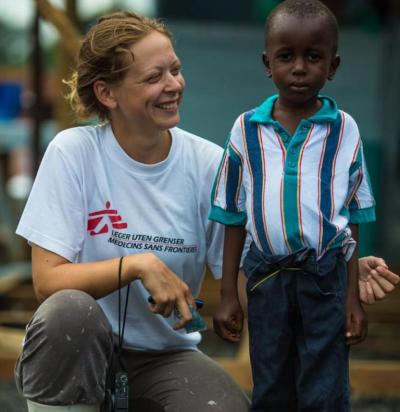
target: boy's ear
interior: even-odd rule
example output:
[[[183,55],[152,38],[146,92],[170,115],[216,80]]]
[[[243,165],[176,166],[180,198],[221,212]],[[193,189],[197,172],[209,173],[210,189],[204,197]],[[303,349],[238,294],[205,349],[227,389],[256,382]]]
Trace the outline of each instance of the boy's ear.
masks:
[[[328,80],[333,80],[334,74],[335,76],[336,71],[340,64],[341,60],[340,56],[337,53],[333,58],[331,62],[331,63],[328,76]]]
[[[272,76],[270,68],[270,65],[267,53],[264,51],[262,54],[262,59],[263,63],[266,68],[267,76],[270,78]]]
[[[93,86],[93,90],[96,97],[99,101],[101,103],[109,109],[113,109],[117,107],[117,103],[115,99],[112,91],[109,85],[105,81],[101,80],[98,80],[94,82]]]

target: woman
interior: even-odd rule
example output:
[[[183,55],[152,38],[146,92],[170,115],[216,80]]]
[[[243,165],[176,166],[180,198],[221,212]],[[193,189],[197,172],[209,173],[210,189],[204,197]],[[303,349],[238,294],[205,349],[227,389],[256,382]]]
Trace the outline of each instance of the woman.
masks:
[[[44,405],[72,405],[83,410],[97,411],[103,403],[108,380],[113,380],[115,341],[124,328],[120,366],[129,373],[130,409],[140,411],[204,411],[209,409],[225,411],[248,411],[248,399],[233,380],[210,359],[197,350],[200,333],[187,333],[183,328],[191,318],[190,305],[194,305],[194,296],[198,294],[206,263],[217,277],[220,273],[222,234],[219,226],[208,221],[209,194],[221,151],[218,146],[175,127],[179,121],[179,108],[185,84],[181,71],[181,64],[171,44],[171,35],[161,23],[129,13],[115,13],[102,18],[87,34],[81,47],[77,72],[71,81],[73,102],[81,118],[97,115],[104,123],[99,127],[86,126],[63,131],[49,144],[17,231],[32,244],[33,283],[37,297],[43,302],[28,327],[24,348],[17,369],[17,381],[31,409],[40,411]],[[123,289],[119,315],[118,276],[121,262],[121,287],[131,283],[126,314],[125,328],[121,327],[127,291]],[[180,312],[180,318],[174,315],[174,307]],[[147,303],[151,295],[155,303]]]
[[[22,353],[16,368],[16,381],[31,411],[90,411],[109,410],[109,390],[118,371],[126,371],[129,376],[129,411],[248,411],[247,398],[232,379],[214,362],[197,350],[200,333],[186,333],[184,327],[190,319],[206,264],[217,278],[221,273],[222,232],[219,225],[208,221],[209,197],[214,176],[222,151],[218,146],[177,128],[180,104],[185,85],[180,63],[171,43],[171,35],[162,23],[125,12],[105,16],[88,32],[81,46],[77,71],[71,81],[71,99],[81,119],[96,115],[103,125],[72,128],[58,134],[48,147],[17,230],[32,246],[33,286],[41,305],[28,326]],[[120,400],[125,403],[125,393]]]

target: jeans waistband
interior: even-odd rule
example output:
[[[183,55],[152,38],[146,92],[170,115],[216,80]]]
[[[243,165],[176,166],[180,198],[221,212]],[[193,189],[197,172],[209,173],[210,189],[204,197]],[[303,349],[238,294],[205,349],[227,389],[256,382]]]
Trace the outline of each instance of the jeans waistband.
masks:
[[[336,266],[339,259],[344,259],[342,251],[340,248],[330,250],[324,254],[322,258],[317,259],[317,254],[315,249],[305,247],[294,252],[294,253],[287,255],[268,255],[258,249],[254,242],[251,245],[244,261],[244,269],[247,275],[248,270],[256,270],[257,272],[270,273],[279,270],[294,270],[299,269],[319,276],[323,276],[332,271],[332,269]]]

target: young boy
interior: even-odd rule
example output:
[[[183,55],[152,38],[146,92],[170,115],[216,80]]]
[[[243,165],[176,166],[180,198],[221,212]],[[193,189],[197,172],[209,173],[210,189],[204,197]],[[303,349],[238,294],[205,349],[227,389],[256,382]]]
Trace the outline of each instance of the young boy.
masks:
[[[246,231],[250,234],[253,242],[244,262],[247,283],[250,350],[254,387],[252,398],[252,412],[349,411],[348,346],[363,341],[367,331],[367,320],[359,301],[357,257],[358,224],[375,220],[374,202],[363,157],[362,145],[356,123],[347,113],[338,110],[334,99],[318,94],[327,80],[332,80],[340,62],[337,52],[338,30],[336,18],[329,9],[317,0],[287,0],[279,4],[267,19],[263,62],[279,93],[269,98],[257,108],[241,115],[234,124],[214,185],[210,218],[226,225],[225,235],[221,302],[214,319],[215,331],[223,338],[234,342],[239,340],[243,321],[243,313],[238,300],[237,277]]]

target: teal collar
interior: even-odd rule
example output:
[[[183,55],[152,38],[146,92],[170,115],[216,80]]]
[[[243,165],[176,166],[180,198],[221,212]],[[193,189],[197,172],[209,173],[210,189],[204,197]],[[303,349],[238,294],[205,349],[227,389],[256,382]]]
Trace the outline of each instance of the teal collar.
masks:
[[[317,96],[322,103],[322,105],[318,112],[309,117],[307,120],[315,123],[330,122],[335,121],[338,115],[338,110],[336,102],[331,98],[327,96],[323,95]],[[273,124],[277,122],[272,118],[273,107],[275,103],[278,98],[278,94],[272,96],[267,99],[259,106],[255,110],[254,114],[251,116],[250,121],[260,123],[269,123]]]

